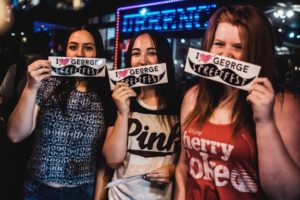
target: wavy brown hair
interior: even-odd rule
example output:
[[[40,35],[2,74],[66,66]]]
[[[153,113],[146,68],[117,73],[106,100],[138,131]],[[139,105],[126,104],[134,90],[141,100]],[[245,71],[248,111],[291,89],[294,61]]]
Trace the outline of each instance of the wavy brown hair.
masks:
[[[71,91],[75,89],[76,87],[76,77],[58,77],[56,78],[61,79],[61,83],[54,89],[53,94],[55,96],[59,99],[59,104],[64,114],[67,115],[67,107],[68,101],[70,97]],[[62,56],[66,55],[68,41],[70,36],[75,32],[82,30],[89,32],[92,36],[95,42],[96,52],[96,57],[99,58],[105,58],[105,52],[103,44],[101,35],[97,29],[91,26],[85,25],[87,26],[80,26],[72,27],[66,35],[64,39],[64,53]],[[94,91],[97,95],[98,100],[102,100],[109,96],[109,92],[107,91],[109,87],[109,83],[107,79],[105,79],[97,77],[86,77],[88,78],[83,78],[88,81],[87,82],[87,90]]]
[[[275,65],[275,56],[274,35],[270,21],[263,11],[250,5],[236,5],[238,6],[223,7],[217,10],[212,16],[209,21],[209,25],[203,37],[202,48],[205,51],[210,51],[214,41],[216,31],[219,24],[224,22],[229,23],[239,28],[240,35],[242,35],[245,39],[245,46],[243,54],[244,61],[262,66],[260,76],[269,78],[274,86],[277,76]],[[195,106],[187,118],[184,124],[189,124],[193,119],[197,118],[196,125],[200,126],[206,122],[213,113],[221,101],[225,94],[225,86],[222,84],[201,78],[198,87],[198,94]],[[255,137],[255,125],[252,117],[253,113],[250,105],[246,100],[246,96],[249,94],[245,91],[239,90],[237,99],[234,104],[231,118],[233,123],[233,135],[236,136],[242,127],[246,127]]]
[[[128,49],[125,55],[125,63],[126,67],[132,66],[131,65],[132,49],[135,41],[140,35],[147,34],[150,36],[154,44],[157,53],[157,57],[158,63],[166,63],[168,80],[168,84],[155,85],[155,91],[158,98],[158,112],[162,109],[166,109],[173,113],[178,114],[179,109],[179,98],[178,94],[176,90],[175,77],[175,72],[172,53],[172,50],[169,43],[165,37],[159,32],[152,30],[145,30],[135,34],[131,39],[128,46]],[[161,121],[163,125],[173,125],[174,121],[174,116],[160,116],[159,120]],[[134,89],[137,93],[139,95],[141,91],[139,87]]]

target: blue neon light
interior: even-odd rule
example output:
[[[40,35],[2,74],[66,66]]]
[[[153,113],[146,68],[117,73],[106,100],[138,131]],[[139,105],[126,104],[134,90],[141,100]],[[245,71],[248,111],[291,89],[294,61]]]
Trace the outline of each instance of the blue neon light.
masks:
[[[61,25],[49,23],[44,22],[34,21],[34,32],[45,31],[47,31],[56,29],[67,30],[68,28],[68,27]]]
[[[158,22],[158,19],[150,19],[149,22],[153,23]]]
[[[164,10],[160,12],[163,14],[165,14],[177,12],[176,11],[175,9],[170,9],[172,10]]]
[[[154,29],[158,31],[175,33],[179,32],[206,29],[208,25],[208,20],[213,12],[217,9],[217,5],[213,3],[201,4],[199,0],[198,2],[190,0],[165,0],[148,3],[140,4],[122,7],[118,8],[116,14],[116,27],[115,50],[114,57],[117,62],[113,64],[115,69],[118,65],[117,60],[118,60],[119,44],[121,40],[128,38],[135,32],[142,30]]]
[[[185,7],[180,4],[180,7],[174,6],[173,7],[169,4],[167,8],[159,5],[162,2],[157,2],[150,4],[145,4],[125,7],[117,9],[120,11],[126,11],[123,16],[121,16],[122,21],[121,26],[121,32],[129,33],[131,29],[132,31],[150,29],[154,28],[155,30],[168,31],[179,31],[200,29],[204,29],[207,27],[207,23],[208,19],[214,8],[216,8],[216,4],[197,5],[193,4],[186,4],[189,5]],[[141,13],[142,9],[144,11],[142,15]],[[171,1],[164,1],[167,2],[169,3]]]
[[[168,0],[166,1],[156,2],[143,4],[130,6],[122,7],[118,8],[117,11],[118,12],[122,11],[123,10],[127,10],[136,8],[145,7],[157,5],[167,4],[171,3],[180,2],[187,1],[185,0]]]
[[[123,17],[124,19],[129,18],[135,18],[143,16],[139,13],[137,14],[132,14],[124,15]]]
[[[200,9],[207,9],[207,6],[205,5],[197,7]]]
[[[172,18],[164,18],[163,21],[172,21],[174,19]]]
[[[128,30],[136,30],[153,29],[167,31],[173,30],[174,31],[178,31],[186,29],[190,30],[199,29],[205,29],[207,26],[207,21],[209,17],[212,12],[218,5],[211,3],[213,4],[196,5],[200,3],[194,2],[189,2],[186,0],[164,0],[166,1],[161,1],[149,3],[133,5],[131,6],[121,7],[117,9],[117,14],[122,23],[120,23],[120,31],[126,30],[126,32],[131,32]],[[178,4],[179,6],[178,8],[177,4],[171,4],[178,2],[188,2],[185,4]],[[168,5],[166,8],[163,4]],[[122,15],[123,11],[125,13]]]
[[[18,0],[13,0],[12,3],[13,6],[16,7],[18,6]]]
[[[155,12],[149,12],[148,11],[147,16],[153,15],[157,15],[161,13],[158,11]]]
[[[188,7],[187,10],[190,11],[198,9],[195,7]]]

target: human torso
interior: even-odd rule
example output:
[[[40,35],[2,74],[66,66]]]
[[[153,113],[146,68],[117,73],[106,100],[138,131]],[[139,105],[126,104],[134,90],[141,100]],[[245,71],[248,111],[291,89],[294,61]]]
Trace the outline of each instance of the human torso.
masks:
[[[186,151],[188,170],[188,180],[186,194],[186,199],[259,199],[263,198],[258,180],[257,161],[257,155],[255,142],[249,132],[243,128],[239,134],[235,137],[232,136],[233,129],[231,124],[219,125],[207,121],[205,124],[198,129],[193,122],[186,128],[183,134],[183,141]]]
[[[179,125],[178,121],[171,127],[165,127],[161,125],[158,119],[158,115],[174,115],[165,110],[158,111],[149,107],[141,102],[133,101],[131,108],[132,112],[128,121],[129,125],[127,152],[126,158],[121,165],[121,166],[116,169],[113,178],[113,180],[134,175],[150,172],[163,166],[175,163],[175,159],[178,154],[180,141]],[[171,190],[172,184],[169,184],[165,187],[158,187],[158,185],[152,184],[150,182],[143,179],[140,179],[112,187],[109,192],[109,198],[112,199],[165,199],[171,199]]]
[[[53,90],[60,82],[57,78],[50,78],[44,82],[38,92],[37,103],[41,109],[37,121],[37,126],[35,132],[35,143],[32,155],[29,161],[28,167],[31,175],[40,180],[46,183],[53,183],[66,186],[71,186],[94,182],[96,167],[96,158],[99,146],[100,138],[104,133],[105,129],[105,123],[103,111],[103,105],[94,92],[90,91],[84,92],[80,92],[75,89],[71,91],[70,97],[67,106],[67,115],[64,115],[58,103],[58,99],[51,94]]]

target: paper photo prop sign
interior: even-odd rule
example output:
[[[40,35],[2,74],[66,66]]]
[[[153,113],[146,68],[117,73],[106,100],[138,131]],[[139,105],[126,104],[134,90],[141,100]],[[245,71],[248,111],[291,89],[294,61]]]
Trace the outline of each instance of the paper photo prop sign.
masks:
[[[105,68],[106,60],[101,58],[93,58],[71,57],[65,57],[49,56],[47,60],[51,61],[52,75],[55,76],[64,76],[85,77],[104,77],[105,75]]]
[[[154,85],[166,83],[168,82],[167,74],[166,65],[165,63],[161,63],[159,64],[151,65],[136,67],[127,68],[115,70],[108,71],[109,78],[110,82],[111,90],[113,90],[117,82],[121,81],[126,82],[128,83],[130,87],[140,87]]]
[[[189,48],[188,54],[186,62],[184,71],[195,75],[216,81],[234,87],[245,90],[249,90],[250,87],[253,82],[258,76],[261,68],[260,66],[238,60],[233,59],[203,51],[191,48]]]

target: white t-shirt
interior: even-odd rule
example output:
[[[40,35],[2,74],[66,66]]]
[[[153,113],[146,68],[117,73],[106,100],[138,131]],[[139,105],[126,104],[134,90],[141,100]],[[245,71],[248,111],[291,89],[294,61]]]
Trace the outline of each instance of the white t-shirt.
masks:
[[[175,115],[166,110],[161,110],[159,111],[155,108],[147,106],[141,101],[133,101],[131,104],[131,109],[132,113],[128,121],[129,125],[127,152],[126,158],[120,166],[116,169],[112,180],[145,173],[150,172],[163,166],[175,163],[177,157],[179,153],[180,138],[180,134],[178,118],[173,127],[166,127],[161,125],[159,120],[158,115]],[[114,186],[109,189],[109,200],[125,200],[129,199],[144,200],[171,200],[172,194],[173,181],[167,185],[161,185],[155,184],[141,178],[136,180]]]

